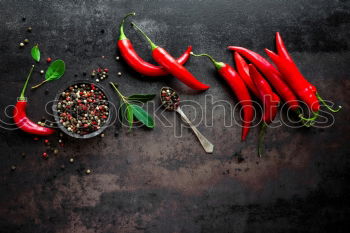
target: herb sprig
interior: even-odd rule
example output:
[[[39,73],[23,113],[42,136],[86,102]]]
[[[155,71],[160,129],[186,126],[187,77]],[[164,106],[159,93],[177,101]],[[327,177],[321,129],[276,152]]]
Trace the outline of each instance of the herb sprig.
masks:
[[[150,128],[154,128],[155,124],[153,119],[143,108],[138,105],[135,104],[136,101],[144,103],[151,100],[157,95],[153,94],[138,94],[132,95],[128,97],[123,95],[118,89],[117,87],[118,85],[111,82],[111,85],[114,89],[122,101],[125,107],[126,114],[122,114],[126,119],[129,125],[129,129],[131,130],[135,118],[142,122],[146,127]]]

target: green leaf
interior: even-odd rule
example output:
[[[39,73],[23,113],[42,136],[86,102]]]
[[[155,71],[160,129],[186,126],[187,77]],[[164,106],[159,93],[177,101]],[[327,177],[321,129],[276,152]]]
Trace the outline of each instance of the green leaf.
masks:
[[[133,110],[133,115],[146,126],[149,128],[154,128],[154,121],[152,117],[143,109],[139,106],[138,105],[130,104],[130,106]]]
[[[33,59],[37,62],[41,61],[40,60],[40,51],[38,45],[35,45],[31,50],[31,54]]]
[[[58,79],[64,75],[65,71],[65,65],[64,61],[60,60],[53,61],[46,71],[45,75],[45,79],[48,81],[50,81]]]
[[[133,109],[130,104],[126,104],[126,109],[125,107],[126,113],[126,118],[129,124],[129,128],[131,131],[133,124],[133,117],[134,117],[133,113]]]
[[[155,94],[134,94],[136,95],[132,95],[128,97],[128,100],[131,101],[139,101],[145,103],[153,99],[157,95]]]

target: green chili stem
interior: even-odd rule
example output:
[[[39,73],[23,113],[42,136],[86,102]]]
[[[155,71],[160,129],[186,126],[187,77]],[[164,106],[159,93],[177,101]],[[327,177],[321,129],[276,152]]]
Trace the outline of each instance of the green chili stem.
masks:
[[[213,57],[208,54],[195,54],[192,52],[191,51],[191,55],[198,57],[200,57],[205,56],[209,58],[218,70],[222,68],[224,66],[226,65],[222,62],[219,62],[214,59]]]
[[[132,12],[130,13],[125,16],[124,17],[122,20],[121,24],[120,25],[120,35],[119,40],[127,39],[127,38],[124,32],[124,25],[126,18],[128,18],[130,16],[134,16],[137,14],[134,12]]]
[[[45,80],[40,83],[30,88],[33,89],[38,88],[39,87],[48,81],[49,80]]]
[[[158,46],[154,44],[152,40],[146,35],[147,34],[143,32],[136,24],[132,22],[132,24],[131,22],[132,26],[136,28],[146,39],[149,43],[151,47],[152,51],[158,47]]]
[[[317,97],[324,106],[329,110],[334,113],[339,112],[342,108],[342,106],[338,106],[338,109],[334,109],[326,103],[324,99],[316,92],[316,95]]]
[[[114,89],[120,97],[121,98],[123,102],[128,103],[127,99],[128,98],[123,95],[121,93],[118,89],[114,83],[110,82],[110,84]]]
[[[263,148],[264,136],[266,132],[267,124],[264,122],[261,127],[259,134],[258,145],[258,154],[261,159],[264,150]]]
[[[30,78],[32,74],[33,70],[35,66],[33,64],[28,75],[25,83],[20,95],[19,99],[21,100],[25,100],[25,95],[24,97],[25,91],[26,89]]]

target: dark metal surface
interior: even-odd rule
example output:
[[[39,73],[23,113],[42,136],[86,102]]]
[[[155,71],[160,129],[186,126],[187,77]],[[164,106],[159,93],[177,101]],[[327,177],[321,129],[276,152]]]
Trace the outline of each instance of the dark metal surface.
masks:
[[[205,154],[191,131],[184,127],[181,138],[174,137],[174,127],[162,127],[158,119],[154,131],[141,128],[128,132],[127,127],[121,130],[118,137],[114,137],[114,128],[106,129],[104,138],[98,137],[84,141],[66,138],[57,156],[50,153],[47,161],[39,156],[47,149],[41,139],[34,142],[33,137],[16,130],[0,130],[1,161],[0,166],[0,232],[347,232],[349,215],[349,136],[350,38],[350,2],[346,0],[222,0],[102,1],[77,1],[43,1],[0,0],[0,87],[1,121],[11,123],[3,109],[15,102],[31,64],[30,49],[34,43],[39,43],[43,57],[61,58],[67,62],[67,72],[61,80],[46,84],[35,91],[26,91],[29,98],[28,114],[38,122],[45,113],[45,103],[54,98],[58,89],[75,79],[84,79],[82,73],[90,71],[100,65],[110,68],[111,80],[118,82],[123,93],[157,93],[162,86],[170,86],[178,90],[182,99],[195,100],[202,105],[209,99],[205,114],[213,123],[213,127],[205,127],[200,123],[199,128],[216,146],[213,156]],[[118,24],[123,16],[130,11],[136,11],[138,15],[134,19],[156,42],[177,56],[189,45],[193,45],[195,52],[208,52],[219,60],[232,64],[232,54],[225,49],[227,45],[240,45],[262,53],[265,47],[274,48],[274,33],[279,30],[301,70],[318,89],[321,95],[343,105],[344,110],[335,115],[334,126],[324,129],[294,129],[284,126],[269,130],[266,136],[266,156],[261,159],[256,158],[257,128],[252,129],[246,142],[240,142],[240,128],[236,126],[224,128],[223,109],[217,108],[212,116],[213,102],[223,100],[236,103],[231,93],[206,59],[192,58],[186,65],[192,72],[211,87],[206,93],[194,93],[175,80],[167,77],[151,81],[133,72],[122,62],[115,62]],[[126,33],[142,56],[150,60],[150,51],[142,38],[128,26]],[[43,60],[37,67],[30,84],[40,82],[39,70],[48,66]],[[165,116],[179,128],[181,120],[171,112],[165,112]],[[18,45],[25,37],[31,41],[23,50]],[[52,147],[57,147],[58,136],[51,136]],[[189,118],[194,119],[196,111],[187,108]],[[29,25],[33,28],[32,34],[25,31]],[[85,169],[91,169],[91,175],[85,175]],[[71,157],[75,158],[75,163],[68,163]],[[16,171],[11,171],[11,165],[16,165]],[[110,89],[106,81],[102,84]],[[120,71],[122,76],[115,75]]]

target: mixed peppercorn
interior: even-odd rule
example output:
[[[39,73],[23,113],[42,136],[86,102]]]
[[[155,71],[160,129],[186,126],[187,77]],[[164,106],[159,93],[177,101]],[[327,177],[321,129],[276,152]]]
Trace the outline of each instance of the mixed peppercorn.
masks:
[[[91,77],[93,78],[97,78],[95,80],[96,82],[100,82],[101,79],[101,81],[108,78],[109,74],[108,75],[109,69],[107,68],[99,68],[95,70],[94,69],[91,73]]]
[[[99,88],[92,84],[81,83],[81,84],[72,85],[63,92],[61,94],[59,100],[57,104],[57,111],[59,118],[60,124],[64,126],[69,132],[74,133],[80,135],[84,135],[89,134],[100,129],[106,122],[109,116],[109,105],[105,94]]]
[[[176,110],[178,107],[180,103],[180,99],[178,95],[175,91],[170,88],[164,87],[166,88],[162,88],[161,93],[161,100],[164,107],[169,110]]]

